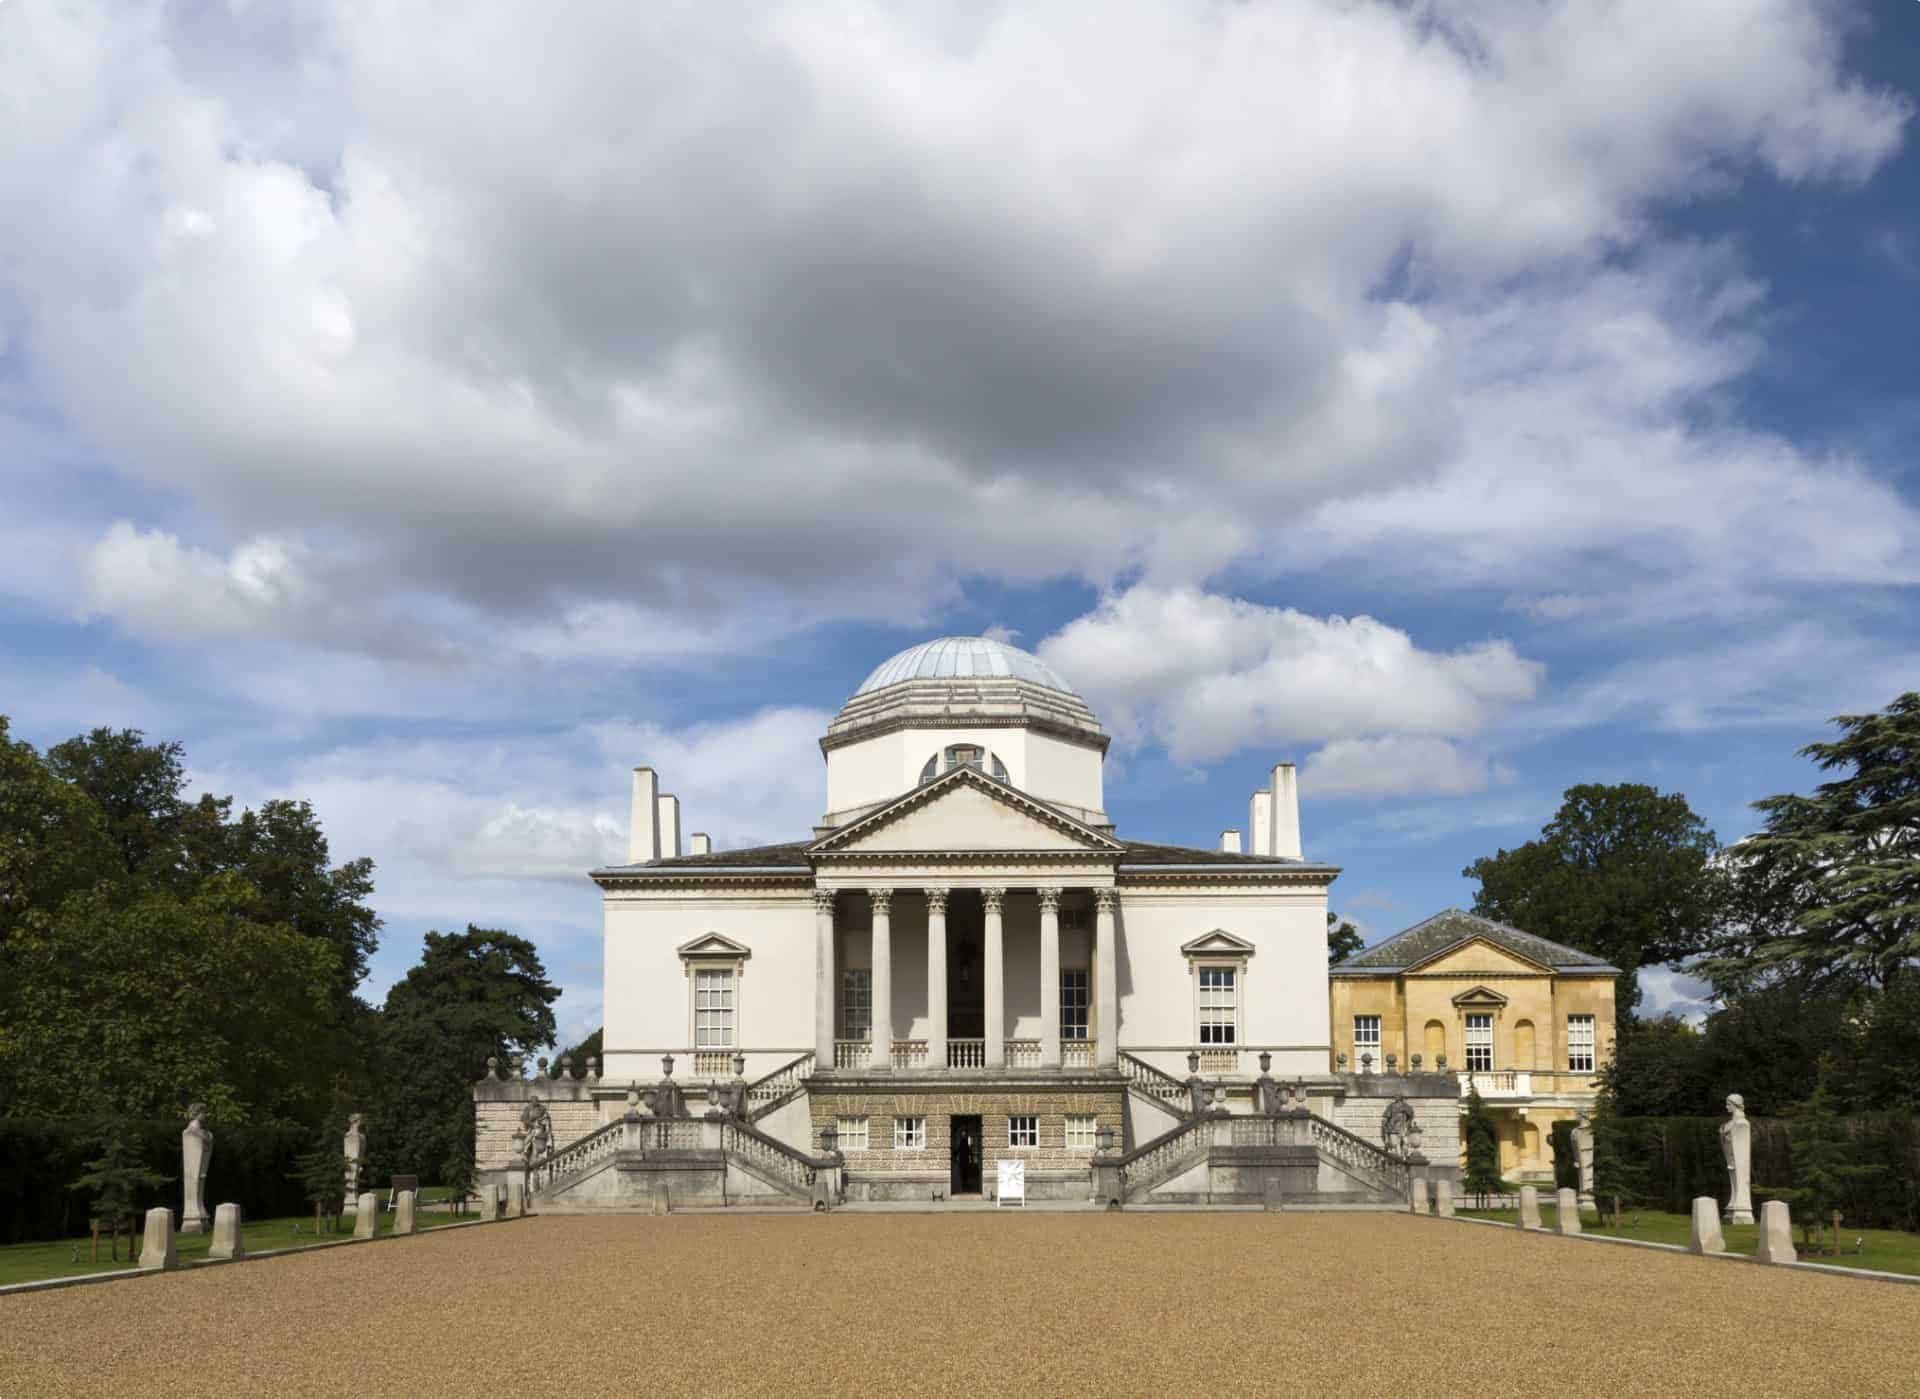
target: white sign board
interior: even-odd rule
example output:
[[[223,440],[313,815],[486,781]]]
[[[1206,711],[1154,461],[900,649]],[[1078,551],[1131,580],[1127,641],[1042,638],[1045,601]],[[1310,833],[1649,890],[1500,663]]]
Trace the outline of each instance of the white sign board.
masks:
[[[1025,1196],[1025,1162],[1021,1160],[1004,1160],[997,1161],[998,1173],[997,1204],[1004,1205],[1017,1200],[1024,1208]]]

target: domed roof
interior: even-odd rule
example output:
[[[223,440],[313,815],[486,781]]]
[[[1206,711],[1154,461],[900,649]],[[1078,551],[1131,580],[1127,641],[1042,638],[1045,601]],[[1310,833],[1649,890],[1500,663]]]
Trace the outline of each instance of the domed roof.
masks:
[[[985,637],[941,637],[903,650],[876,667],[855,692],[855,698],[905,681],[958,678],[1009,678],[1022,680],[1069,695],[1077,693],[1053,670],[1028,651]]]

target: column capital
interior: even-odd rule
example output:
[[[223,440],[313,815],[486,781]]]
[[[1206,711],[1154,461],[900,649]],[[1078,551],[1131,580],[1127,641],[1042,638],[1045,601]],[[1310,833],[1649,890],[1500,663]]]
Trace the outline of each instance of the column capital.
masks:
[[[834,911],[837,895],[836,891],[829,889],[816,889],[812,891],[811,898],[816,913],[826,913],[830,914]]]
[[[928,887],[924,892],[930,913],[945,913],[950,895],[950,888],[943,886]]]
[[[980,890],[985,910],[991,913],[998,913],[1002,911],[1007,891],[1004,887],[989,887]]]
[[[1110,913],[1117,911],[1119,903],[1119,890],[1111,887],[1104,887],[1093,890],[1096,906],[1099,912]]]
[[[868,888],[867,892],[874,912],[879,915],[889,915],[891,899],[895,891],[890,887]]]
[[[1043,913],[1052,912],[1057,913],[1059,909],[1063,890],[1058,887],[1047,886],[1036,889],[1040,909]]]

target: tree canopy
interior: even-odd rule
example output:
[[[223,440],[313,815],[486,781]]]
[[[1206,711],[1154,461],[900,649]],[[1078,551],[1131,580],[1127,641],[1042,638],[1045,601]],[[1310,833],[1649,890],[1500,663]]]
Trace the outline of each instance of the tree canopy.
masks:
[[[1338,964],[1362,949],[1365,940],[1352,923],[1340,918],[1338,914],[1330,910],[1327,915],[1328,964]]]

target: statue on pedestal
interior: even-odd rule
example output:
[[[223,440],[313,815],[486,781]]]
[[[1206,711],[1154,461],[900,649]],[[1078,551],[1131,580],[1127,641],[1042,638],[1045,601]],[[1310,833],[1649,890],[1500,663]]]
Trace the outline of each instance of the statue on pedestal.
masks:
[[[350,1210],[353,1206],[359,1193],[368,1140],[363,1124],[364,1115],[360,1113],[351,1113],[342,1145],[345,1165],[345,1199]]]
[[[1402,1096],[1394,1099],[1384,1111],[1381,1129],[1381,1141],[1388,1154],[1404,1158],[1413,1149],[1411,1134],[1415,1124],[1415,1113],[1409,1102]]]
[[[212,1152],[213,1135],[202,1122],[207,1110],[204,1104],[194,1103],[188,1109],[189,1121],[182,1135],[183,1165],[183,1204],[180,1233],[187,1234],[206,1232],[213,1220],[205,1204],[205,1184]]]
[[[1718,1129],[1729,1178],[1729,1198],[1723,1215],[1724,1223],[1749,1224],[1755,1222],[1750,1197],[1751,1175],[1751,1128],[1746,1116],[1743,1097],[1737,1093],[1728,1095],[1724,1103],[1730,1117]]]
[[[1584,1210],[1596,1209],[1594,1190],[1595,1137],[1589,1113],[1583,1109],[1578,1113],[1572,1136],[1576,1154],[1578,1171],[1578,1205]]]

